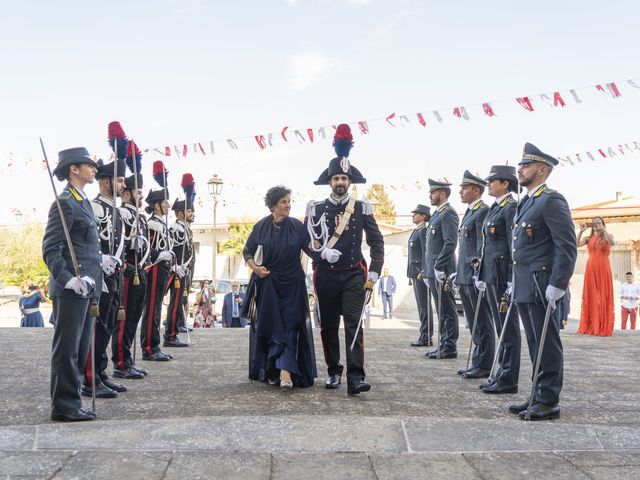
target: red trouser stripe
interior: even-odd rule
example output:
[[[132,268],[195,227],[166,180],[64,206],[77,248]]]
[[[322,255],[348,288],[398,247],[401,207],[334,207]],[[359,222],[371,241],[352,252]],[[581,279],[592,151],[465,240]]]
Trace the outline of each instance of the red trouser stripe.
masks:
[[[179,289],[174,289],[175,293],[174,302],[174,306],[173,311],[171,317],[171,337],[172,339],[176,337],[177,310],[178,304],[181,300],[180,296],[180,292],[181,288],[177,288]]]
[[[118,356],[118,368],[123,371],[125,367],[124,362],[123,339],[124,335],[126,320],[126,316],[125,319],[118,322],[119,326],[117,346]],[[123,308],[126,314],[128,296],[129,290],[130,278],[125,276],[124,282],[123,303]]]
[[[85,377],[90,386],[92,382],[93,371],[92,366],[93,362],[91,357],[93,352],[94,348],[90,348],[88,353],[87,358],[85,369]],[[97,322],[94,320],[93,330],[92,334],[93,336],[91,340],[91,345],[95,345],[95,338],[96,326]]]
[[[157,271],[158,267],[154,266],[151,270],[152,277],[150,295],[150,303],[148,311],[147,328],[147,343],[145,346],[145,348],[147,355],[153,355],[151,343],[152,341],[151,337],[152,333],[154,312],[157,278]]]

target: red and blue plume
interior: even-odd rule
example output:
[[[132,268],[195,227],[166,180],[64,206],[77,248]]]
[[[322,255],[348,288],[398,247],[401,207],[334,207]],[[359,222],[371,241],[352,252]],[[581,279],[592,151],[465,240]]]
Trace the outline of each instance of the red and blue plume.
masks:
[[[351,149],[354,143],[352,134],[350,128],[348,124],[341,124],[337,127],[336,131],[333,144],[335,152],[338,157],[348,157]]]
[[[128,145],[126,160],[126,163],[131,172],[135,174],[135,173],[140,174],[142,170],[141,160],[142,158],[142,153],[137,146],[133,140],[131,140]],[[133,165],[134,158],[136,163],[136,170],[134,170],[134,163]]]
[[[156,182],[163,188],[167,188],[167,182],[168,172],[165,167],[162,161],[158,160],[153,163],[153,177]]]
[[[108,140],[111,147],[114,151],[116,155],[119,160],[124,160],[127,155],[129,141],[119,121],[111,121],[108,126]]]
[[[195,182],[193,176],[189,173],[185,173],[182,178],[181,185],[185,194],[185,199],[192,204],[194,203],[196,194],[195,189]]]

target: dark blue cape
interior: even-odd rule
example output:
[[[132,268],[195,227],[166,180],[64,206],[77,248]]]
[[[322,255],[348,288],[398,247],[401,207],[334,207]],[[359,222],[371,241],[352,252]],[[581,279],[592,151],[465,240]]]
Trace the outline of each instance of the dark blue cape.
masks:
[[[251,320],[249,366],[249,378],[262,381],[279,378],[279,372],[282,368],[290,372],[295,386],[302,387],[312,386],[317,373],[304,272],[300,263],[302,249],[309,243],[309,236],[302,222],[294,218],[286,217],[277,229],[273,224],[270,214],[256,223],[245,245],[245,250],[253,254],[260,244],[264,252],[262,264],[270,271],[270,275],[262,279],[252,273],[248,288],[243,315]]]

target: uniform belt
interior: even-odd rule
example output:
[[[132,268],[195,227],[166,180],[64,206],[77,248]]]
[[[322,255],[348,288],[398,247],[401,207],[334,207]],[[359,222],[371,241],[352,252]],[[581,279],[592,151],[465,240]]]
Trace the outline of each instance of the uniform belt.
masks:
[[[39,308],[30,308],[28,309],[24,309],[24,314],[29,314],[36,313],[40,311]]]

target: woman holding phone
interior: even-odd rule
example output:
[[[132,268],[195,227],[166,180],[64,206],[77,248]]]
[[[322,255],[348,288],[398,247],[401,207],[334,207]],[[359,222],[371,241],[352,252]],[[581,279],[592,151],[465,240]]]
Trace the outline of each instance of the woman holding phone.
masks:
[[[22,315],[21,320],[21,327],[44,327],[43,317],[39,309],[40,303],[46,301],[40,290],[40,287],[31,283],[33,282],[27,281],[22,285],[22,294],[19,300],[19,307]]]
[[[614,303],[612,277],[609,258],[611,247],[614,243],[614,237],[608,232],[603,218],[599,217],[594,217],[591,223],[581,224],[577,238],[578,248],[586,245],[588,249],[588,259],[585,270],[580,322],[578,333],[583,334],[602,336],[612,336],[614,321]],[[590,234],[583,238],[583,234],[589,228],[591,228]]]

